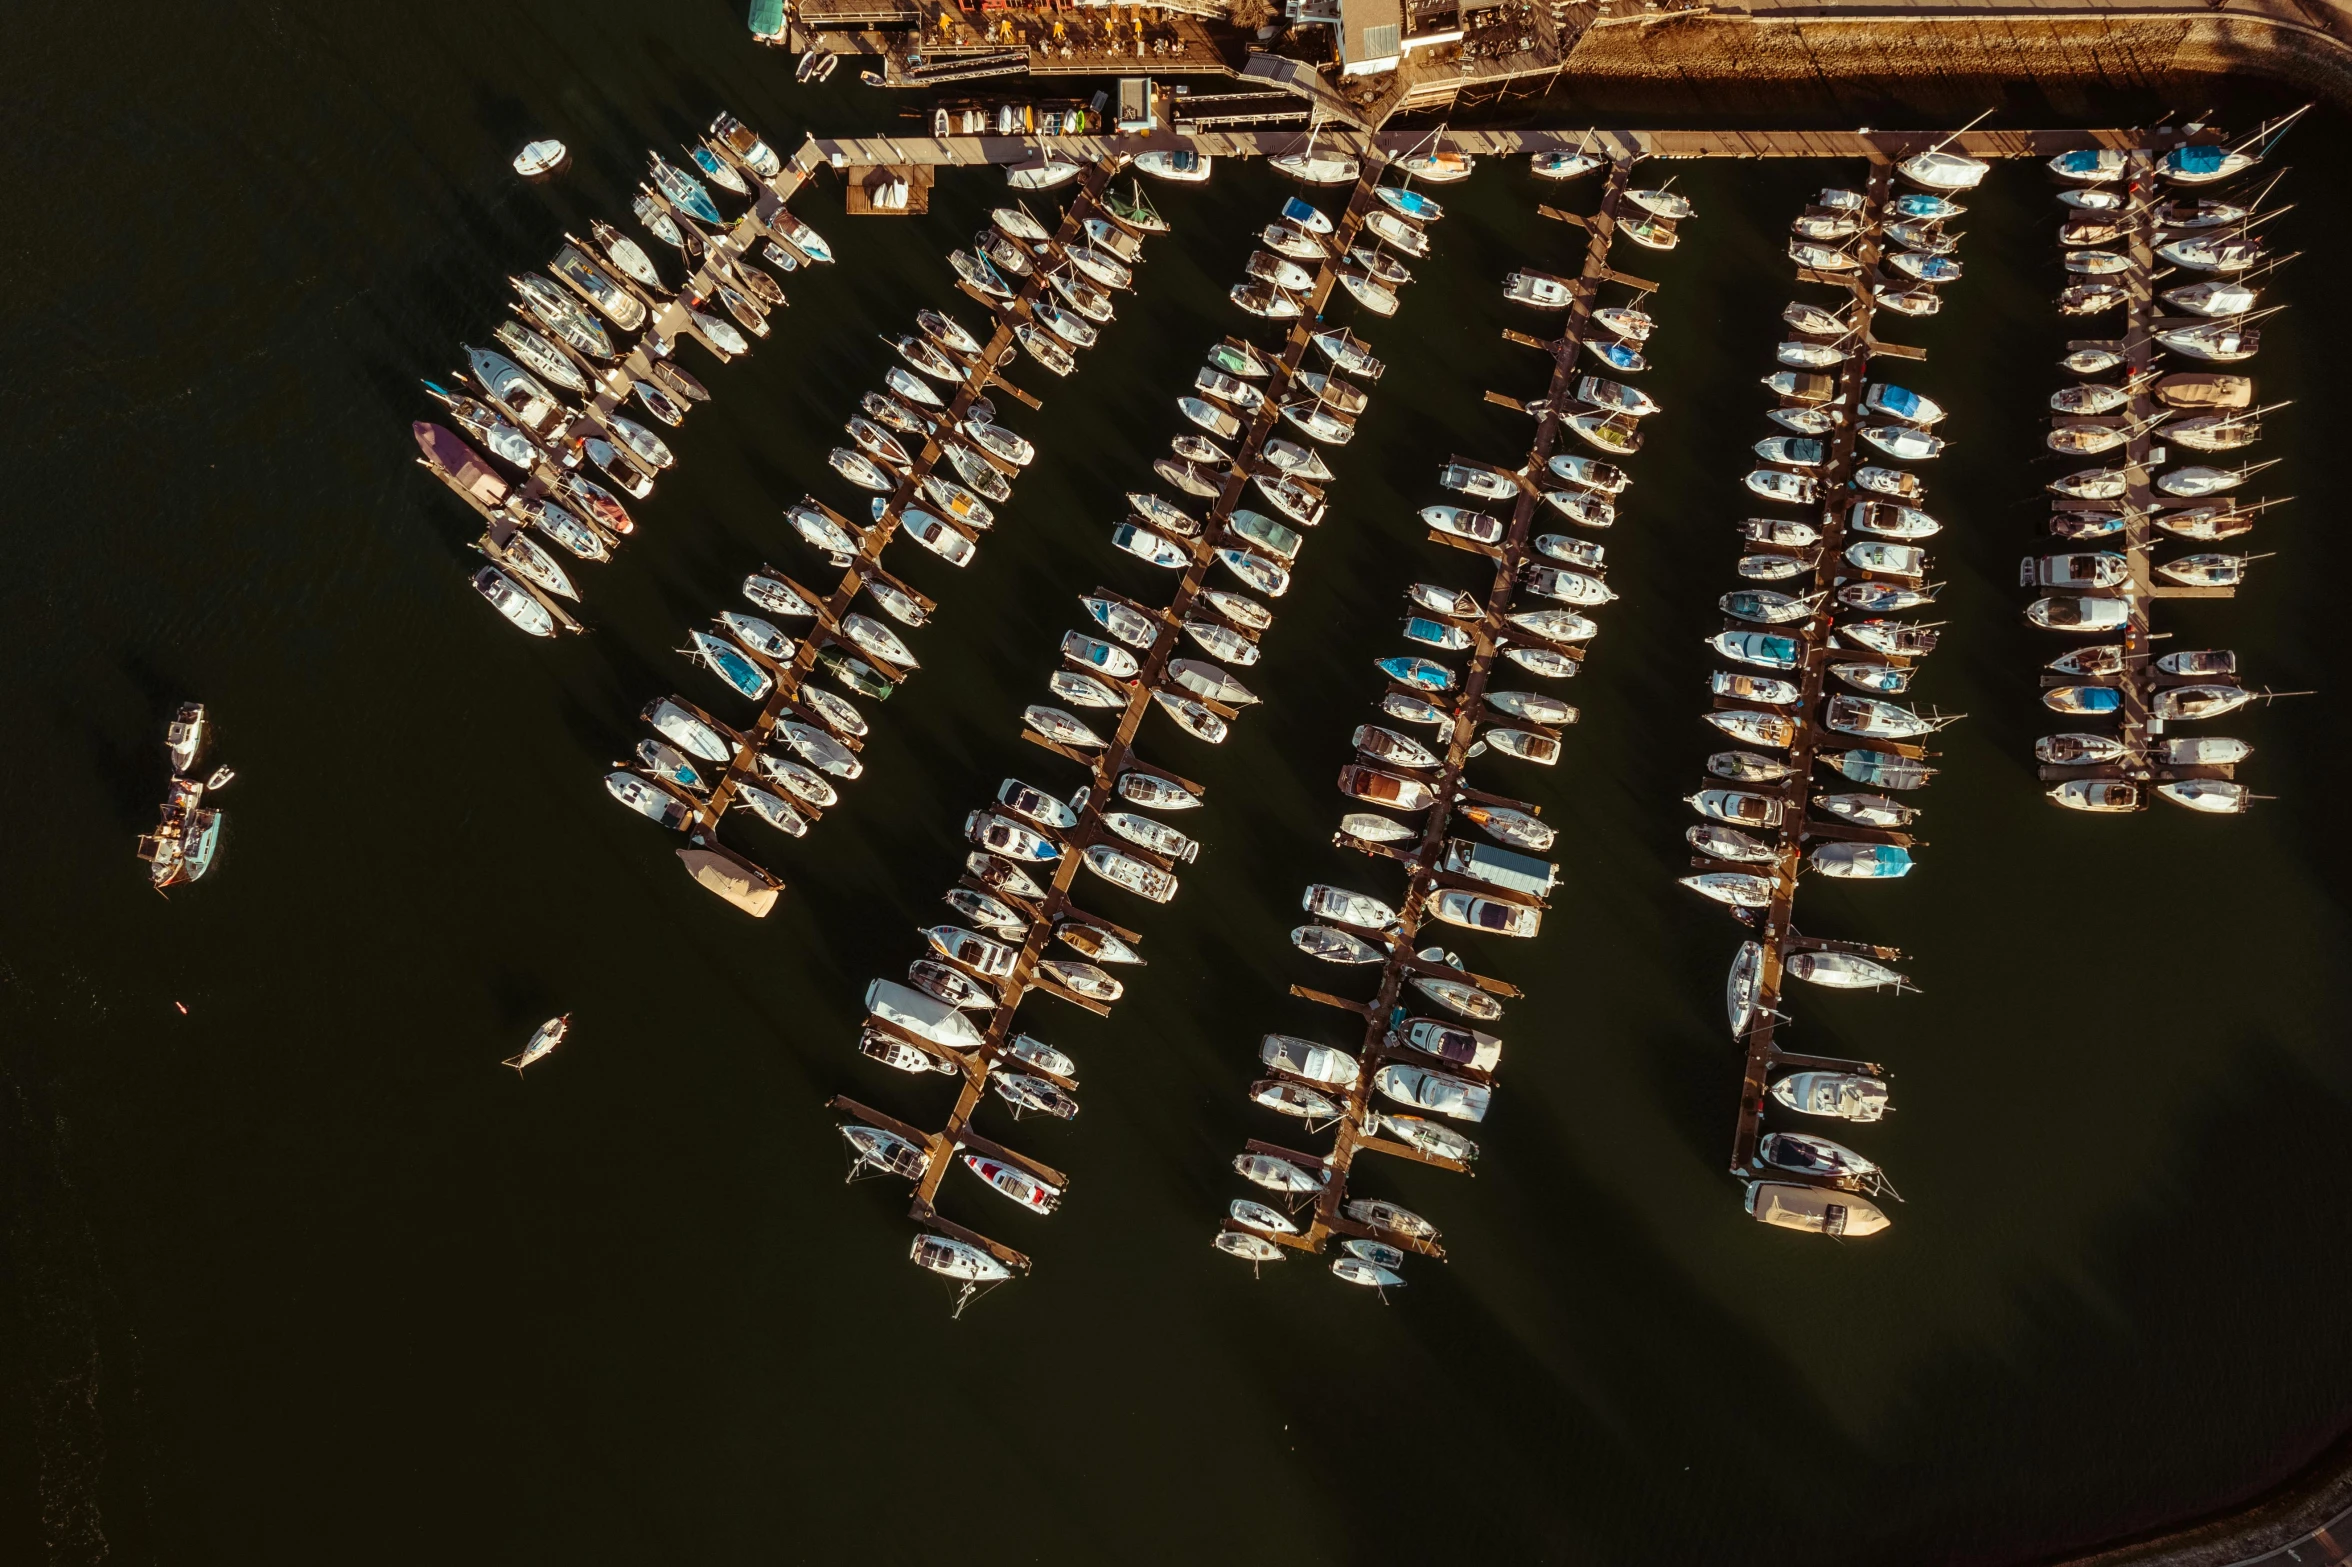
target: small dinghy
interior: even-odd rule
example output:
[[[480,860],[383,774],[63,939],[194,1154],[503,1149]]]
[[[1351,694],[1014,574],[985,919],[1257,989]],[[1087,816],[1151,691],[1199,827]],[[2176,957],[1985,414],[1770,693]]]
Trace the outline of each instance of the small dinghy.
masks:
[[[543,179],[559,171],[569,162],[568,150],[563,142],[551,138],[533,141],[525,145],[511,162],[516,174],[528,179]]]

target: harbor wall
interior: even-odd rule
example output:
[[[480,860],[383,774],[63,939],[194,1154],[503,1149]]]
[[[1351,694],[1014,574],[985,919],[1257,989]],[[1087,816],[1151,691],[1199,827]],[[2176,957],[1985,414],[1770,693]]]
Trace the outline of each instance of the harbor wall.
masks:
[[[1698,10],[1645,18],[1603,19],[1581,34],[1564,67],[1580,98],[1696,114],[1788,111],[1788,83],[1805,81],[1820,90],[1814,106],[1833,113],[1868,112],[1894,96],[1946,89],[1961,95],[2029,86],[2059,104],[2092,89],[2176,90],[2224,77],[2260,76],[2352,108],[2352,46],[2315,27],[2255,16],[2115,11],[2097,15],[1761,15]]]

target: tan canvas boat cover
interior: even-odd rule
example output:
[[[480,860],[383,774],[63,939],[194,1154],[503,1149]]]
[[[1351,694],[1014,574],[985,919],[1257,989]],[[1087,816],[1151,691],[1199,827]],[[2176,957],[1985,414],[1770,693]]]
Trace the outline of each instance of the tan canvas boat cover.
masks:
[[[2211,372],[2183,372],[2164,377],[2155,388],[2158,399],[2171,406],[2189,408],[2244,409],[2252,404],[2253,384],[2251,377]]]
[[[1750,1208],[1761,1223],[1818,1233],[1866,1236],[1887,1228],[1889,1221],[1881,1210],[1858,1195],[1844,1191],[1784,1183],[1760,1183]]]
[[[781,885],[734,856],[705,848],[688,846],[676,851],[696,883],[754,917],[763,917],[775,906]]]

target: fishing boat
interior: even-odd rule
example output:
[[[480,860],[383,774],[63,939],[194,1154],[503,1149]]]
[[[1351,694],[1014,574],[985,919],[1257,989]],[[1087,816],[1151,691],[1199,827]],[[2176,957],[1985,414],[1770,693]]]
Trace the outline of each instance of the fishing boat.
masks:
[[[1941,523],[1923,511],[1891,502],[1859,500],[1849,509],[1848,526],[1859,531],[1900,540],[1915,540],[1930,537],[1941,531]]]
[[[1747,1183],[1746,1210],[1762,1224],[1835,1237],[1862,1237],[1882,1232],[1891,1223],[1880,1208],[1858,1196],[1838,1190],[1808,1185],[1759,1180]]]
[[[1507,530],[1501,520],[1489,514],[1461,507],[1441,504],[1424,507],[1419,514],[1422,521],[1433,530],[1483,544],[1495,544],[1501,540]]]

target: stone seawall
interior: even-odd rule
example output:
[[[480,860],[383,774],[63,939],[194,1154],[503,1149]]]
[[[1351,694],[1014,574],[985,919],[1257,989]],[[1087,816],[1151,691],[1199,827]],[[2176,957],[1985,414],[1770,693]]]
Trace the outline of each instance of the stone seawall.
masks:
[[[1581,100],[1683,114],[1789,113],[1788,83],[1814,83],[1820,95],[1805,106],[1833,119],[1948,89],[1958,98],[2028,85],[2056,108],[2100,90],[2176,91],[2227,76],[2258,76],[2352,108],[2352,48],[2314,28],[2242,15],[2119,12],[2101,16],[1803,16],[1696,12],[1597,23],[1580,37],[1564,69]]]

